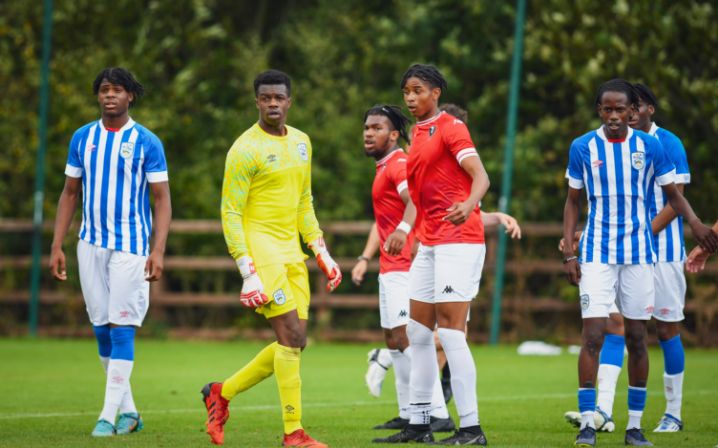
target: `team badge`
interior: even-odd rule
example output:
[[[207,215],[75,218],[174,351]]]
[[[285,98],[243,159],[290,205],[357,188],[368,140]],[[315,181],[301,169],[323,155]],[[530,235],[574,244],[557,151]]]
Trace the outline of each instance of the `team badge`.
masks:
[[[132,156],[134,149],[135,143],[131,142],[123,142],[120,147],[120,151],[119,152],[121,157],[126,159]]]
[[[277,305],[282,305],[286,303],[286,296],[282,289],[280,288],[273,293],[273,297],[274,301]]]
[[[631,154],[631,164],[634,169],[641,170],[645,165],[645,153],[643,152],[636,152]]]
[[[585,311],[588,309],[590,302],[590,298],[588,294],[584,294],[580,296],[580,300],[581,308],[584,312]]]
[[[308,152],[307,147],[305,143],[300,143],[297,145],[297,149],[299,153],[300,157],[303,161],[308,161]]]
[[[429,129],[429,136],[432,137],[436,130],[436,126],[431,126]]]

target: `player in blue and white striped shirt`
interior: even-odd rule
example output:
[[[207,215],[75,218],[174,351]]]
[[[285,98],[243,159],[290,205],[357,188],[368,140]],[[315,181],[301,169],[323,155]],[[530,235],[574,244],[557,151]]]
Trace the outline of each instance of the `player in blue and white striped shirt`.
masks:
[[[101,118],[78,129],[71,139],[65,172],[66,176],[65,186],[59,200],[50,260],[51,273],[59,281],[67,280],[62,243],[67,232],[82,192],[82,222],[77,250],[82,291],[98,343],[100,358],[107,374],[104,406],[92,435],[109,436],[139,431],[144,426],[134,403],[129,381],[133,366],[135,329],[141,325],[149,305],[149,281],[157,281],[162,276],[164,251],[171,217],[171,205],[166,162],[162,143],[154,134],[130,118],[128,111],[145,90],[129,71],[121,68],[106,68],[96,78],[92,86],[101,109]],[[150,252],[149,244],[153,223],[149,200],[150,189],[155,200],[154,242]],[[115,426],[118,410],[120,414]]]
[[[626,433],[626,444],[650,446],[640,430],[640,420],[645,406],[648,363],[646,348],[646,323],[652,316],[654,301],[653,240],[651,231],[650,200],[653,182],[660,184],[672,207],[689,222],[700,244],[712,251],[718,244],[718,237],[696,217],[688,203],[675,186],[675,168],[656,139],[643,132],[628,128],[628,121],[639,100],[632,85],[625,80],[615,79],[605,83],[599,88],[596,104],[603,126],[575,140],[570,149],[568,171],[569,189],[564,212],[564,269],[571,283],[579,286],[583,321],[582,348],[579,357],[579,409],[582,416],[581,429],[576,441],[577,446],[595,446],[594,412],[596,400],[595,381],[600,351],[611,305],[616,303],[625,319],[626,341],[629,353],[629,420]],[[589,202],[587,223],[580,242],[581,258],[574,256],[573,241],[579,214],[580,194],[584,187]]]

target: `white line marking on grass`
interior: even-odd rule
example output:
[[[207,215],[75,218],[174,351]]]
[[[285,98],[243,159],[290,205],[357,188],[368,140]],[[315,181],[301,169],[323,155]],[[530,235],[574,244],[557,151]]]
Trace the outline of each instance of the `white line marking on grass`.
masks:
[[[498,396],[478,396],[479,402],[504,402],[524,400],[534,400],[557,399],[574,398],[577,394],[573,393],[559,393],[524,395]],[[97,411],[85,411],[83,412],[65,412],[0,414],[0,420],[9,420],[39,418],[59,418],[97,415]],[[304,404],[303,408],[328,408],[358,406],[357,407],[395,404],[395,401],[375,401],[358,401],[346,403],[334,402],[309,402]],[[144,410],[141,414],[205,413],[200,404],[199,406],[191,408],[159,409]],[[271,404],[241,405],[242,410],[268,410],[278,408],[280,403]],[[718,395],[718,390],[684,391],[684,396],[695,396]],[[647,393],[652,396],[663,396],[663,391],[658,390]],[[624,392],[616,392],[617,396],[628,395]]]

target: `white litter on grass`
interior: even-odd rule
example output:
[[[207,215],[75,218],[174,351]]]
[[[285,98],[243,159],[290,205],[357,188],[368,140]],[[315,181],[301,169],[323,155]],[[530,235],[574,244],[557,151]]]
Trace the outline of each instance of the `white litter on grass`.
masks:
[[[577,355],[580,353],[581,347],[582,346],[576,345],[570,345],[567,349],[568,353],[571,354]]]
[[[549,356],[553,356],[560,355],[562,351],[561,347],[543,342],[544,341],[525,341],[518,346],[517,351],[518,355],[528,355]]]

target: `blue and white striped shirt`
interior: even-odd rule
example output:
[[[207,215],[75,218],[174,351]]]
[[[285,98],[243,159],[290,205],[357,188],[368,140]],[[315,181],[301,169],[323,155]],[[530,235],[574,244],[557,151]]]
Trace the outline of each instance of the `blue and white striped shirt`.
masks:
[[[671,262],[682,261],[686,258],[684,239],[683,218],[679,215],[668,224],[665,229],[654,236],[654,246],[657,256],[657,262]],[[690,184],[690,173],[685,149],[680,139],[671,132],[652,123],[649,134],[655,136],[661,143],[668,157],[676,167],[676,184]],[[655,218],[667,204],[668,200],[660,185],[655,184],[652,198],[651,219]]]
[[[70,177],[83,179],[82,225],[78,236],[81,240],[105,248],[147,256],[152,224],[148,183],[168,181],[167,166],[162,143],[152,132],[130,119],[118,132],[107,130],[99,119],[78,129],[71,139],[65,174]]]
[[[656,262],[652,242],[650,209],[653,184],[666,185],[674,182],[675,170],[659,141],[646,133],[629,128],[627,137],[620,141],[608,140],[602,127],[578,138],[571,144],[567,174],[569,186],[576,189],[587,188],[588,218],[580,243],[580,263],[627,264],[639,264]]]

